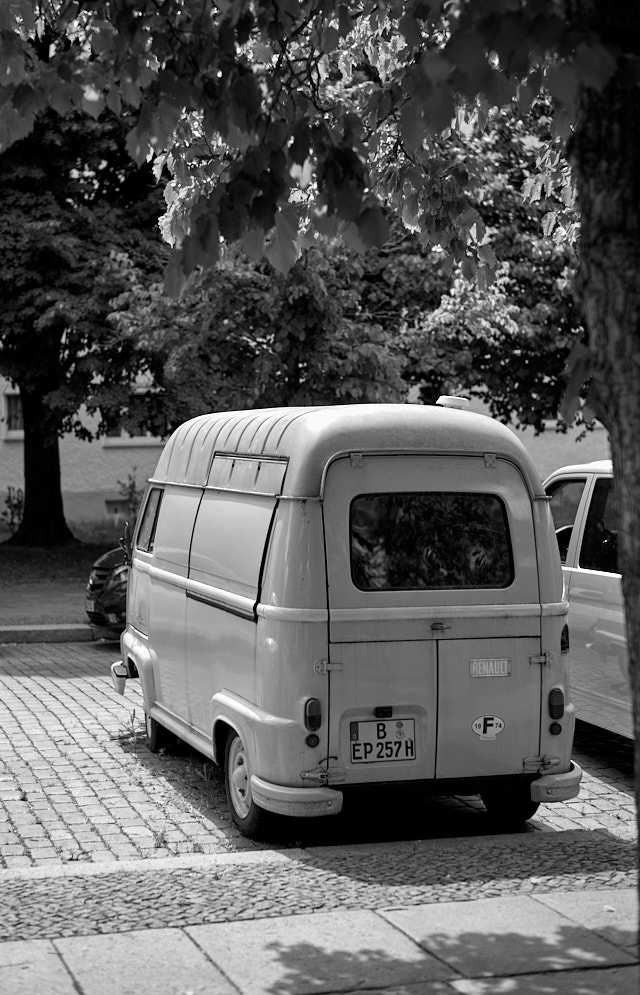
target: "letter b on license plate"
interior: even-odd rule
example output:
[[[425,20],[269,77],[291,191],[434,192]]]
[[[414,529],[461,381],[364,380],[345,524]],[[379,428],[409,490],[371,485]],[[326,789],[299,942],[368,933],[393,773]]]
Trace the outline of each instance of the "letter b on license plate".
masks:
[[[414,760],[416,755],[415,744],[415,721],[411,719],[399,719],[350,722],[350,754],[352,763],[364,763]]]

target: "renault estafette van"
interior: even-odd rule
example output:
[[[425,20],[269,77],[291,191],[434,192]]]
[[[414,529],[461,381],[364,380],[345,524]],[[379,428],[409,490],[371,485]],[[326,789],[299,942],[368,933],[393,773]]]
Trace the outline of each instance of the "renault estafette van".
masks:
[[[617,551],[620,525],[611,460],[563,466],[550,475],[543,484],[550,498],[569,604],[570,651],[572,692],[577,718],[628,738],[634,736],[623,595]]]
[[[439,794],[480,794],[489,812],[512,822],[531,818],[540,803],[568,799],[578,794],[581,771],[571,758],[575,712],[569,698],[562,571],[548,501],[527,452],[509,429],[488,417],[450,406],[463,403],[446,397],[440,406],[388,405],[319,406],[206,414],[186,422],[171,435],[148,486],[132,542],[126,629],[121,638],[122,659],[112,666],[113,685],[122,692],[127,679],[140,678],[151,750],[158,750],[172,733],[223,766],[231,817],[245,834],[257,836],[268,812],[304,817],[337,814],[349,790],[397,785]]]

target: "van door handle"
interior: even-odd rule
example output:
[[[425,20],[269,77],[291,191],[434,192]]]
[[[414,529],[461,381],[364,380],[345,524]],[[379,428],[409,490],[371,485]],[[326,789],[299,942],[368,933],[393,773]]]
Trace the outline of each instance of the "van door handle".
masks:
[[[432,631],[437,632],[448,630],[453,627],[449,625],[445,625],[443,622],[437,621],[432,623],[430,627]]]

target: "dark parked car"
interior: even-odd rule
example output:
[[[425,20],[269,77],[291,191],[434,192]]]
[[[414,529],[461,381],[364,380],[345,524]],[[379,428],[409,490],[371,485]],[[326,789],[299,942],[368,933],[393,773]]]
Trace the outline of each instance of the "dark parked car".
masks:
[[[126,625],[126,596],[129,568],[125,560],[125,552],[120,548],[115,548],[100,557],[94,562],[85,594],[85,609],[96,638],[114,639],[119,637]]]

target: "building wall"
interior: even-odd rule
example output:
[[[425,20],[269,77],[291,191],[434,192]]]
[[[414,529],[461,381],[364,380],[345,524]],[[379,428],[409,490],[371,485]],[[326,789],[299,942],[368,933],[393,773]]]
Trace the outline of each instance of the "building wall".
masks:
[[[118,481],[126,482],[130,474],[134,475],[139,488],[153,474],[163,445],[162,440],[147,437],[131,438],[104,438],[91,442],[84,442],[70,434],[60,440],[62,492],[66,517],[69,523],[120,521],[125,515]],[[529,451],[543,479],[553,470],[563,465],[611,457],[607,432],[599,425],[595,431],[585,433],[583,429],[573,429],[559,436],[550,422],[549,429],[537,437],[531,429],[523,432],[514,430]],[[24,487],[22,433],[7,431],[5,396],[17,393],[0,377],[0,514],[3,510],[8,487],[20,488]],[[487,410],[480,402],[473,402],[472,409],[480,411]],[[85,413],[83,417],[89,427],[96,423]]]
[[[129,475],[134,475],[138,487],[142,487],[154,471],[163,445],[162,440],[150,437],[126,438],[103,438],[90,442],[77,439],[73,434],[62,436],[60,442],[61,486],[66,518],[70,522],[99,522],[122,517],[121,509],[114,510],[119,500],[122,504],[119,481],[127,482]],[[3,509],[9,486],[24,489],[24,449],[22,431],[8,431],[6,415],[6,396],[17,393],[0,377],[0,513]],[[94,420],[81,410],[80,416],[90,429],[95,424]]]

